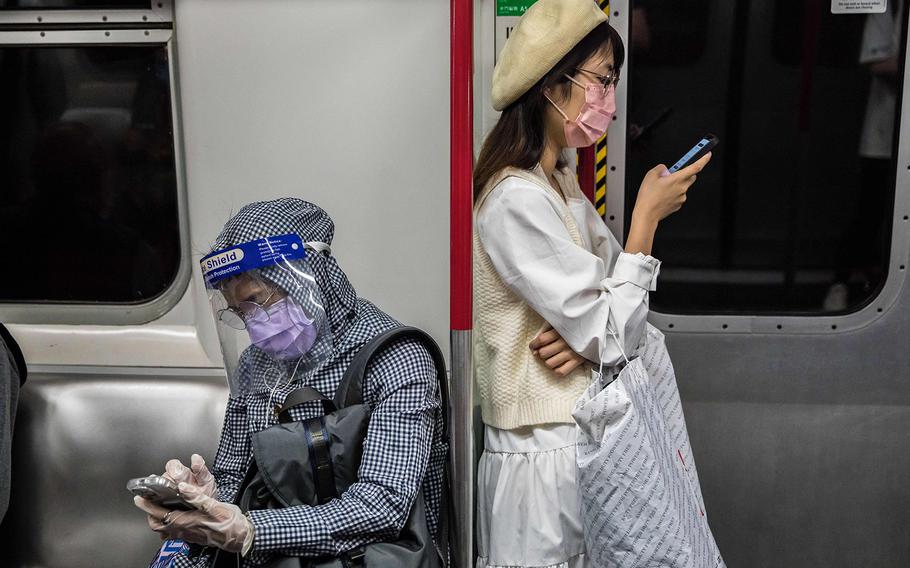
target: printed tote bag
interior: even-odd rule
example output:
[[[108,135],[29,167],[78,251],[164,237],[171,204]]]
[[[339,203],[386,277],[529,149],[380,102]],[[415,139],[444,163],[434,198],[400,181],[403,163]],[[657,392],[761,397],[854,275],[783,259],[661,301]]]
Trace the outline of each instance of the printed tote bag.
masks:
[[[604,375],[603,368],[594,374],[594,381],[577,402],[573,415],[577,424],[577,470],[587,551],[597,568],[726,568],[709,527],[682,409],[675,376],[662,333],[648,324],[646,340],[639,353],[630,360],[623,354],[625,365]]]

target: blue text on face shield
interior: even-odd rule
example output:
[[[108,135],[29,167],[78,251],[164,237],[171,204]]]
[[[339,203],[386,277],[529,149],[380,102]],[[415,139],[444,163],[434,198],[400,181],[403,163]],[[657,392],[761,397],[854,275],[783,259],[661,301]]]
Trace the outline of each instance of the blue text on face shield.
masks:
[[[213,288],[220,280],[251,270],[273,265],[282,260],[300,260],[306,258],[306,252],[301,236],[294,234],[272,236],[236,245],[210,253],[201,259],[200,264],[207,288]]]
[[[215,269],[225,265],[241,261],[244,257],[243,249],[235,248],[224,252],[217,253],[213,256],[209,256],[204,259],[202,268],[204,273],[208,273]]]

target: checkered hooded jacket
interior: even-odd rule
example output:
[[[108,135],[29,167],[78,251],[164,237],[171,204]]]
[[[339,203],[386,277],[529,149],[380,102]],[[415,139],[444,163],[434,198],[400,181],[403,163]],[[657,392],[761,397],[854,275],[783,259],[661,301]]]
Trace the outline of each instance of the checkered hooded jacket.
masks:
[[[424,488],[430,533],[436,538],[443,484],[443,470],[446,454],[437,378],[431,355],[419,342],[407,339],[396,342],[376,355],[368,367],[363,387],[364,398],[372,412],[357,482],[339,498],[320,506],[304,506],[249,512],[255,531],[253,546],[242,565],[260,565],[273,556],[335,556],[372,542],[394,538],[404,525],[419,489]],[[278,378],[272,404],[281,404],[291,391],[308,385],[332,399],[344,372],[359,349],[376,336],[401,324],[368,301],[356,296],[355,290],[333,256],[326,253],[313,254],[306,261],[320,289],[325,309],[325,323],[331,330],[330,352],[315,367],[301,366],[295,369],[252,346],[243,353],[236,373],[247,388],[229,398],[220,441],[212,470],[218,486],[217,499],[229,502],[234,501],[252,459],[250,435],[277,422],[268,400]],[[335,227],[327,213],[314,204],[298,199],[287,198],[248,204],[229,220],[213,245],[212,251],[266,237],[291,233],[299,234],[303,241],[331,244]],[[293,420],[303,420],[323,415],[320,403],[310,403],[291,410]],[[181,557],[174,566],[209,566],[215,553],[207,549],[191,558]],[[270,266],[259,271],[264,278],[286,290],[281,270]]]

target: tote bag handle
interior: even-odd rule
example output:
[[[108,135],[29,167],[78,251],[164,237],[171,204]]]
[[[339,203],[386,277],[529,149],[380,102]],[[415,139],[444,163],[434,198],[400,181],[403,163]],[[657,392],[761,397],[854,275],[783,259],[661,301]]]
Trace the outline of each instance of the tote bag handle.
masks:
[[[626,354],[621,341],[619,339],[616,332],[610,327],[610,319],[611,315],[608,311],[607,320],[605,327],[606,331],[610,333],[614,340],[623,357],[625,364],[628,365],[630,361]],[[602,378],[602,374],[604,363],[604,353],[602,349],[600,356],[600,360],[598,374]]]

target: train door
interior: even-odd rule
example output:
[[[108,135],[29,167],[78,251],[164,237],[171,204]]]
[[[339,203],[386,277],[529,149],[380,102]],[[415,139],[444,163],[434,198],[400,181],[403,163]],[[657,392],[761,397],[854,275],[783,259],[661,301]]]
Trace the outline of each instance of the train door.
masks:
[[[653,251],[664,263],[657,292],[652,297],[652,322],[668,334],[712,527],[729,566],[904,566],[910,561],[905,532],[910,494],[904,481],[910,421],[908,366],[901,338],[907,333],[908,167],[905,67],[907,13],[903,2],[802,1],[798,2],[704,1],[669,3],[635,0],[610,2],[611,20],[627,41],[629,60],[619,91],[619,118],[609,134],[606,221],[618,236],[626,230],[642,173],[658,162],[671,163],[707,131],[722,140],[682,212],[662,223]]]
[[[221,353],[197,263],[232,212],[252,200],[289,196],[311,200],[326,209],[336,222],[333,252],[359,292],[402,321],[427,329],[446,347],[448,298],[447,167],[448,5],[416,1],[212,2],[201,0],[132,0],[114,3],[85,0],[11,0],[0,4],[0,233],[10,247],[0,291],[0,316],[21,343],[32,372],[21,396],[14,440],[12,505],[2,524],[3,565],[40,567],[139,566],[149,561],[159,543],[124,488],[128,478],[161,471],[166,459],[198,453],[213,458],[227,394]]]

